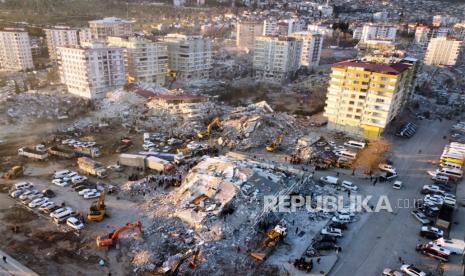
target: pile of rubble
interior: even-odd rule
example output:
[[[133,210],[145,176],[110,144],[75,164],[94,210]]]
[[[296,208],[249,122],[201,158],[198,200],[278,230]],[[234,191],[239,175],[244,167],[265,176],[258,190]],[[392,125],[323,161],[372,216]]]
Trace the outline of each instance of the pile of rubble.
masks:
[[[89,101],[85,99],[73,96],[69,94],[63,94],[55,92],[38,92],[34,90],[17,94],[13,94],[0,98],[0,113],[5,114],[0,120],[0,124],[4,125],[8,124],[12,124],[32,122],[39,119],[55,120],[63,116],[73,117],[88,110],[91,106]]]

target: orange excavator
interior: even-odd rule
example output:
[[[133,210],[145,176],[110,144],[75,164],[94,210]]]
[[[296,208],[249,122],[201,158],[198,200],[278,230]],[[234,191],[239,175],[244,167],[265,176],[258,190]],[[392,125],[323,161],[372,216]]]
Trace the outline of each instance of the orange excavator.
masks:
[[[112,246],[116,240],[118,240],[121,233],[132,229],[137,228],[142,236],[143,232],[142,227],[142,224],[139,220],[138,222],[134,223],[129,223],[113,232],[109,233],[107,237],[103,236],[98,236],[96,240],[97,247],[105,247]]]

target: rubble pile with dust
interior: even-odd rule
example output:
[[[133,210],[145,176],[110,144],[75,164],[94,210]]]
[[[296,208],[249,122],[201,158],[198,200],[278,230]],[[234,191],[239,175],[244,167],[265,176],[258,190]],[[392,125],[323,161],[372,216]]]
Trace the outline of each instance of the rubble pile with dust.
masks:
[[[38,92],[31,90],[30,91],[16,94],[3,95],[0,99],[0,113],[5,114],[5,116],[1,116],[0,123],[4,125],[8,124],[12,124],[32,122],[38,119],[56,120],[59,116],[67,116],[72,117],[87,111],[90,107],[90,103],[88,100],[67,94]]]

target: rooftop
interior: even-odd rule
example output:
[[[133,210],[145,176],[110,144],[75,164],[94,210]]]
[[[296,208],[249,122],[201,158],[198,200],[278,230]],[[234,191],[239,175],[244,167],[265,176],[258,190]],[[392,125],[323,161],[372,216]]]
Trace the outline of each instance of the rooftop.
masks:
[[[356,67],[363,68],[366,70],[376,72],[396,74],[399,74],[410,68],[410,65],[402,63],[394,63],[386,64],[380,63],[368,62],[357,60],[346,60],[348,61],[343,61],[335,64],[332,66],[337,67]]]

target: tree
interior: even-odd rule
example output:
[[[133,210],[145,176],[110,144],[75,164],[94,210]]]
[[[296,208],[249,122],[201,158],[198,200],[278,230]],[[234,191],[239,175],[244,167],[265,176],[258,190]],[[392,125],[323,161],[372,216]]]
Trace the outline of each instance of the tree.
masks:
[[[373,175],[373,172],[377,170],[379,164],[385,160],[385,154],[390,148],[390,144],[386,141],[382,139],[377,139],[379,140],[374,140],[369,142],[367,146],[359,152],[358,157],[352,165],[352,170],[361,170],[365,173],[369,175]]]

